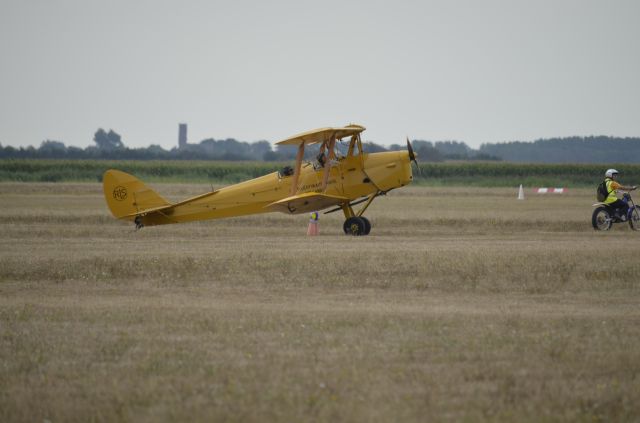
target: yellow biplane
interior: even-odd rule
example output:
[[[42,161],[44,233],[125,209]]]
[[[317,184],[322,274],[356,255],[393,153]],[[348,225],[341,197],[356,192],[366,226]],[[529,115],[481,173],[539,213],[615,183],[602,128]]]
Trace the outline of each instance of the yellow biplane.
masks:
[[[133,176],[117,170],[107,170],[103,177],[104,195],[109,208],[116,218],[134,222],[137,229],[150,226],[238,216],[269,212],[283,212],[289,214],[299,214],[334,207],[333,211],[343,210],[345,218],[343,227],[345,234],[358,235],[368,235],[372,224],[362,215],[375,198],[393,189],[407,185],[413,180],[411,162],[415,160],[415,155],[407,138],[407,151],[381,152],[368,154],[363,151],[360,133],[366,129],[362,126],[352,124],[344,127],[330,127],[313,130],[290,137],[276,144],[297,146],[296,162],[293,168],[287,166],[277,172],[199,195],[177,203],[170,203]],[[319,153],[313,161],[304,160],[305,146],[319,144]],[[361,203],[365,203],[358,211],[354,211],[353,206]]]

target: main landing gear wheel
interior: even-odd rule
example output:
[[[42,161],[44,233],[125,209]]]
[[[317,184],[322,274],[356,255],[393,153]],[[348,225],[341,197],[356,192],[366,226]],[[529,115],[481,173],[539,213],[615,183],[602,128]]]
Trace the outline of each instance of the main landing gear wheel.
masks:
[[[364,218],[354,216],[349,218],[344,222],[343,227],[345,234],[350,235],[357,236],[366,235],[365,230],[366,232],[366,224]],[[370,223],[369,225],[369,231],[370,229]]]
[[[371,229],[371,224],[369,220],[365,217],[364,216],[360,216],[360,218],[364,221],[365,225],[364,235],[368,235],[370,233]]]

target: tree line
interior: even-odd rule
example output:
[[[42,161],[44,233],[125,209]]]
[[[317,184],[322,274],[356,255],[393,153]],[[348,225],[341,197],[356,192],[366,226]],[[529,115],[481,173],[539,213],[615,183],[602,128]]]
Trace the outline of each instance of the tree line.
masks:
[[[499,157],[506,161],[517,162],[562,163],[601,163],[610,162],[640,163],[640,138],[636,137],[630,138],[623,138],[603,136],[590,136],[586,137],[575,137],[542,139],[531,142],[523,142],[519,141],[495,144],[483,144],[478,151],[486,154]]]
[[[167,150],[158,145],[152,145],[142,148],[130,148],[125,145],[120,135],[111,129],[107,131],[101,128],[94,133],[94,144],[83,149],[71,146],[67,147],[63,142],[54,140],[44,140],[38,148],[30,146],[17,148],[0,144],[0,159],[101,159],[124,160],[211,160],[234,161],[259,161],[276,162],[294,160],[296,153],[296,146],[273,146],[268,141],[244,142],[231,138],[220,140],[209,138],[195,144],[188,144],[184,147]],[[473,149],[463,142],[457,141],[437,141],[413,140],[412,144],[421,162],[437,162],[457,160],[468,161],[500,161],[542,163],[600,163],[607,162],[640,163],[640,138],[621,138],[602,136],[555,138],[524,142],[489,143],[481,145],[479,149]],[[364,142],[363,146],[366,153],[405,150],[407,145],[395,144],[387,147],[371,142]],[[317,153],[317,146],[312,146],[306,150],[307,159]]]

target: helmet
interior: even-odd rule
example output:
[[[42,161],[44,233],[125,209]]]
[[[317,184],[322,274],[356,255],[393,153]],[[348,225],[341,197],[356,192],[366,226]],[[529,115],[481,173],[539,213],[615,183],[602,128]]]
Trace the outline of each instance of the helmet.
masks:
[[[610,178],[612,178],[614,174],[618,174],[619,172],[615,169],[608,169],[605,173],[605,177]]]

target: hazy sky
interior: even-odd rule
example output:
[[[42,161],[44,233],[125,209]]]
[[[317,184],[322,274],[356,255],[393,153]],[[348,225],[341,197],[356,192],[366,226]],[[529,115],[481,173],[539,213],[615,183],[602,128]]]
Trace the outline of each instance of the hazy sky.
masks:
[[[473,1],[186,1],[86,0],[70,1],[0,0],[0,144],[17,146],[38,145],[47,138],[82,147],[90,146],[96,128],[115,129],[128,147],[157,144],[169,149],[177,144],[178,122],[189,123],[189,142],[230,137],[245,141],[278,140],[315,127],[360,123],[368,128],[363,137],[381,144],[401,143],[406,135],[416,139],[465,141],[474,148],[483,143],[557,136],[597,134],[640,137],[640,1],[537,0]]]

